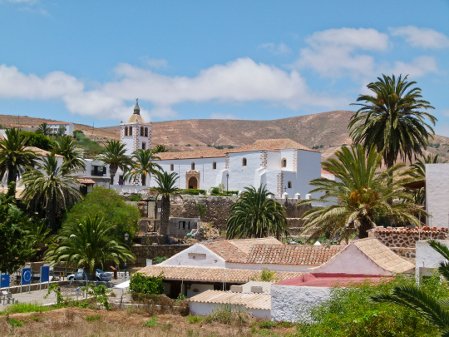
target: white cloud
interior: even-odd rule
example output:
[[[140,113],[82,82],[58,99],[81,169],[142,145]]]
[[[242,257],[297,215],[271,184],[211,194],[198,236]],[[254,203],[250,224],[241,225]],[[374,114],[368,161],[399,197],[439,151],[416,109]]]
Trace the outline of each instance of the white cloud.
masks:
[[[277,55],[284,55],[289,54],[291,53],[291,49],[284,43],[278,43],[278,44],[269,42],[271,43],[265,43],[260,45],[259,48],[265,49],[269,51],[271,53]]]
[[[441,48],[449,48],[449,37],[440,32],[432,29],[426,28],[421,28],[414,26],[404,26],[390,29],[392,35],[401,37],[405,39],[410,45],[414,47],[430,49]]]
[[[150,58],[145,61],[148,66],[154,69],[160,69],[167,68],[168,66],[168,61],[164,59]]]
[[[98,117],[123,119],[127,118],[131,109],[130,103],[136,97],[141,98],[142,106],[147,103],[150,108],[142,112],[146,116],[166,118],[176,116],[173,107],[177,104],[187,102],[244,102],[263,101],[282,105],[292,108],[298,108],[306,105],[329,108],[346,103],[342,100],[311,93],[300,73],[295,70],[288,72],[267,64],[257,63],[247,57],[224,64],[216,65],[202,70],[198,75],[190,77],[180,76],[165,76],[150,70],[140,68],[127,64],[119,64],[115,70],[117,79],[87,90],[81,81],[62,72],[53,72],[43,76],[21,73],[16,67],[0,66],[0,97],[32,99],[61,99],[66,105],[67,109],[73,113]]]
[[[240,118],[232,114],[228,113],[215,112],[215,113],[210,114],[209,118],[212,119],[226,119],[235,120],[242,119],[240,116]]]
[[[413,77],[418,77],[426,75],[430,73],[436,73],[438,69],[437,62],[433,57],[424,56],[422,57],[418,57],[414,59],[408,63],[400,61],[395,62],[394,66],[391,72],[394,74],[400,74],[409,75]]]
[[[335,78],[347,75],[357,78],[362,78],[371,76],[375,71],[375,58],[365,52],[368,51],[383,51],[387,49],[389,45],[388,36],[373,29],[339,28],[341,29],[331,29],[314,33],[307,39],[308,47],[304,48],[300,51],[300,56],[295,66],[301,68],[311,68],[322,76],[327,77]],[[363,49],[365,53],[359,53]]]

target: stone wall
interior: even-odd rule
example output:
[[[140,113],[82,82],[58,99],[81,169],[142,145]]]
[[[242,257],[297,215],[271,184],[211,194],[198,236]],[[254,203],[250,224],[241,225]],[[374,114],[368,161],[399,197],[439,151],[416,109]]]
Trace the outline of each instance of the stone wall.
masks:
[[[434,239],[443,240],[449,238],[449,232],[447,228],[441,228],[424,226],[420,228],[392,227],[377,227],[369,231],[369,237],[374,237],[399,255],[411,259],[415,258],[416,244],[417,240],[427,240]]]
[[[135,255],[136,259],[133,264],[134,266],[139,267],[143,267],[146,263],[146,259],[153,259],[158,256],[161,257],[163,256],[168,258],[191,246],[188,244],[176,244],[172,245],[132,245],[132,253]]]

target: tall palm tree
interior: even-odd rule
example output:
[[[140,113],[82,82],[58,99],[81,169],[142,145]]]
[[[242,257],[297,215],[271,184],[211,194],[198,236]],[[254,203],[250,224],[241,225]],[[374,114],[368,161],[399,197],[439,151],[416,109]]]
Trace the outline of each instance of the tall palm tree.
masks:
[[[379,302],[388,302],[396,304],[416,310],[421,315],[440,330],[442,337],[449,337],[449,312],[447,304],[447,300],[438,299],[424,291],[417,286],[398,286],[393,289],[392,293],[379,295],[373,297],[373,300]],[[449,259],[449,249],[444,245],[434,240],[430,240],[428,244],[448,261]],[[438,269],[441,275],[448,281],[449,279],[449,262],[442,262]]]
[[[125,179],[129,178],[134,179],[140,178],[142,186],[146,186],[146,178],[148,175],[155,174],[157,171],[163,169],[154,161],[161,159],[155,155],[155,152],[149,149],[138,149],[133,153],[132,158],[131,168],[125,175]]]
[[[254,186],[246,187],[239,199],[231,208],[231,212],[227,222],[227,238],[237,238],[254,237],[259,238],[273,235],[279,238],[288,234],[287,227],[286,213],[284,207],[275,200],[271,198],[272,194],[267,190],[265,185],[261,185],[257,190]]]
[[[408,76],[400,77],[382,75],[382,77],[378,77],[376,82],[368,83],[367,88],[373,93],[360,95],[354,105],[360,106],[357,112],[352,116],[348,127],[354,143],[361,144],[367,149],[374,145],[378,151],[382,154],[384,162],[387,167],[392,167],[398,158],[411,161],[413,157],[421,155],[428,144],[429,137],[434,135],[433,125],[435,124],[436,118],[425,110],[434,109],[427,100],[422,99],[421,88],[415,87],[416,81],[408,81]]]
[[[51,130],[48,125],[48,124],[44,122],[39,125],[37,130],[35,131],[38,133],[40,133],[46,136],[50,135],[51,134]]]
[[[118,169],[118,168],[125,169],[128,165],[130,161],[129,157],[126,154],[126,148],[124,144],[119,141],[115,140],[111,140],[106,143],[105,151],[100,155],[100,159],[105,163],[109,165],[110,171],[110,184],[113,185],[114,183],[114,178]]]
[[[176,194],[180,191],[176,185],[176,183],[179,177],[175,172],[170,173],[157,171],[155,175],[155,181],[157,185],[155,189],[159,196],[161,196],[161,211],[160,230],[160,234],[165,236],[168,234],[168,230],[170,211],[171,206],[170,199],[171,195]]]
[[[7,182],[9,187],[8,191],[8,195],[15,197],[15,184],[17,179],[27,166],[33,166],[36,158],[36,154],[26,146],[28,139],[16,128],[6,129],[6,138],[0,140],[0,180],[7,174]]]
[[[337,151],[335,157],[323,163],[323,168],[335,175],[335,180],[320,178],[311,181],[311,185],[315,187],[311,192],[322,194],[320,198],[313,200],[306,200],[301,203],[308,203],[315,202],[322,205],[313,208],[306,212],[303,218],[306,231],[315,239],[324,234],[334,239],[347,239],[352,233],[357,232],[359,238],[367,237],[367,231],[376,226],[376,222],[382,218],[401,223],[406,222],[417,226],[421,223],[415,216],[423,212],[417,205],[413,203],[413,198],[403,185],[407,178],[401,169],[402,165],[396,165],[384,171],[379,170],[379,165],[383,157],[372,148],[367,152],[360,144],[349,148],[344,147]]]
[[[58,222],[62,217],[65,211],[81,198],[79,190],[79,186],[75,178],[69,174],[70,170],[64,165],[58,165],[57,158],[53,155],[49,155],[36,165],[37,167],[26,172],[23,176],[23,180],[25,187],[23,196],[23,200],[31,210],[41,213],[45,218],[49,226],[55,231],[58,226]]]
[[[74,264],[78,267],[82,267],[86,269],[90,278],[95,279],[95,269],[100,267],[103,269],[106,264],[114,265],[134,259],[132,253],[124,246],[118,243],[117,239],[114,235],[114,227],[101,218],[97,217],[92,218],[88,217],[83,220],[79,223],[66,223],[61,229],[54,243],[47,252],[45,256],[46,260],[53,263],[65,262],[70,264]]]
[[[80,151],[77,147],[75,142],[72,137],[66,136],[62,136],[56,140],[53,148],[53,152],[57,154],[62,155],[64,159],[65,168],[73,171],[82,170],[84,171],[85,167],[85,164]]]

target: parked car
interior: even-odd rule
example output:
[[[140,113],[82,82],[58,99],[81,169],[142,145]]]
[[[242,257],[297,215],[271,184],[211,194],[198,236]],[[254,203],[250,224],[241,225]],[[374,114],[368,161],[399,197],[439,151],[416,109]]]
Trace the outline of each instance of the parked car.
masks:
[[[88,276],[84,269],[79,269],[78,271],[74,273],[67,276],[68,281],[84,281],[88,280]],[[96,281],[100,281],[107,282],[111,281],[112,277],[112,273],[110,272],[104,272],[104,271],[100,269],[96,269],[95,271]]]

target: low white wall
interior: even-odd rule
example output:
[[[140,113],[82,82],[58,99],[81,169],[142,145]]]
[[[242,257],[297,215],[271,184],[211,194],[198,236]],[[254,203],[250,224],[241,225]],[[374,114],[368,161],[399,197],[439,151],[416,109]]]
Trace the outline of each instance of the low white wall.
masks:
[[[426,240],[421,240],[416,242],[416,247],[415,272],[417,280],[419,280],[420,274],[420,268],[435,268],[435,269],[439,267],[440,263],[446,261],[441,254],[440,254],[431,247]],[[437,240],[440,242],[449,247],[449,240]]]
[[[194,315],[205,316],[209,315],[216,311],[223,310],[228,310],[227,305],[223,304],[202,303],[190,302],[189,305],[190,313]],[[262,319],[269,320],[271,319],[271,315],[270,310],[248,309],[242,306],[232,305],[231,308],[232,311],[241,312],[245,312],[251,315],[256,318]]]
[[[273,320],[277,321],[300,322],[311,322],[311,310],[320,304],[329,299],[331,290],[331,288],[323,287],[290,286],[280,285],[272,285],[271,289],[272,303],[271,316]]]

